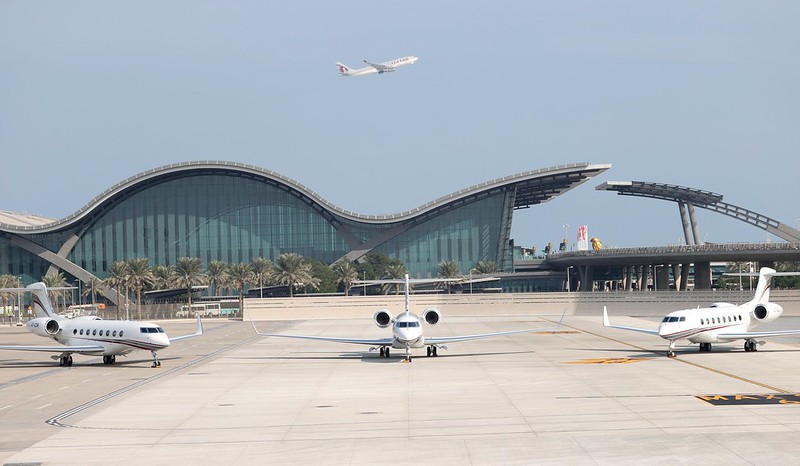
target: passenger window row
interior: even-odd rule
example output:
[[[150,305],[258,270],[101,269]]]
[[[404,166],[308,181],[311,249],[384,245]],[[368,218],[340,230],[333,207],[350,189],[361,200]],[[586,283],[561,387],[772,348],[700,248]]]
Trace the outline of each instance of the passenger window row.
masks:
[[[83,336],[85,331],[85,336],[98,336],[98,329],[89,329],[85,330],[83,329],[77,330],[79,329],[73,329],[73,335],[79,335]],[[117,337],[117,331],[105,330],[105,336],[108,337],[110,336]],[[104,332],[103,330],[99,330],[99,336],[103,336]],[[123,337],[123,331],[119,331],[119,337]]]
[[[742,315],[736,316],[729,316],[717,317],[705,319],[701,319],[701,325],[716,324],[723,323],[738,322],[742,321]]]

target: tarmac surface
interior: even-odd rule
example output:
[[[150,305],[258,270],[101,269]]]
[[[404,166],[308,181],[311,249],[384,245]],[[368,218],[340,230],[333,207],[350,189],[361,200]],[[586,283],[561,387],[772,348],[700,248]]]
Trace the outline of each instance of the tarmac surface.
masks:
[[[438,464],[791,464],[800,457],[800,338],[771,339],[755,353],[744,353],[740,342],[715,346],[711,353],[698,353],[697,346],[679,347],[677,359],[665,358],[666,342],[650,335],[603,328],[600,317],[568,316],[557,331],[455,343],[434,358],[425,357],[425,350],[415,350],[413,362],[405,364],[398,350],[387,360],[359,346],[256,336],[249,322],[206,319],[206,335],[178,342],[158,353],[163,367],[151,369],[149,352],[135,352],[113,365],[103,365],[100,359],[76,355],[73,367],[61,368],[44,353],[0,351],[0,464],[170,464]],[[445,309],[442,323],[425,329],[427,336],[455,335],[551,326],[560,316],[448,317]],[[257,322],[260,331],[347,337],[379,337],[388,334],[365,318]],[[48,344],[45,339],[29,334],[24,327],[0,327],[0,340],[7,344]],[[193,321],[160,322],[171,336],[193,332]],[[656,327],[657,320],[611,316],[615,324]],[[777,328],[800,328],[800,317],[785,317],[770,325]]]

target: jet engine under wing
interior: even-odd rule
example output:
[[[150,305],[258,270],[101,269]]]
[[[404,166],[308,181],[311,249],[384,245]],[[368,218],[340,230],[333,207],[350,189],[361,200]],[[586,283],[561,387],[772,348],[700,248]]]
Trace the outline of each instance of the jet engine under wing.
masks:
[[[325,341],[354,344],[377,346],[386,346],[391,345],[393,341],[392,338],[369,339],[353,338],[329,337],[317,336],[264,333],[258,331],[253,321],[251,321],[254,329],[257,334],[262,336],[303,339]]]
[[[88,353],[101,352],[105,350],[104,346],[94,345],[79,345],[71,346],[67,345],[51,346],[35,346],[13,345],[0,345],[0,350],[9,350],[32,351],[59,353]]]
[[[740,339],[749,339],[773,337],[788,336],[800,334],[800,330],[780,330],[776,331],[751,332],[733,333],[720,333],[716,335],[720,339],[729,339],[733,340]]]
[[[603,323],[604,326],[607,327],[640,332],[649,334],[658,335],[659,334],[658,330],[633,327],[613,325],[611,325],[609,319],[606,306],[604,306]]]

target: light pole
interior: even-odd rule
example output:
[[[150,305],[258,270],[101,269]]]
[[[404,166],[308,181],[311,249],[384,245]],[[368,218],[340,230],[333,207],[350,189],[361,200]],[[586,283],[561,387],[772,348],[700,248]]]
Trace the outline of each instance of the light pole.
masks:
[[[568,266],[567,269],[566,277],[567,291],[568,293],[571,292],[570,279],[570,269],[571,269],[575,266]]]
[[[473,268],[474,269],[470,269],[469,272],[470,295],[473,294],[472,276],[472,272],[477,270]]]
[[[21,278],[23,277],[17,277],[18,283],[17,298],[18,296],[18,322],[20,323],[22,322],[21,313],[21,292],[22,294],[21,285]]]

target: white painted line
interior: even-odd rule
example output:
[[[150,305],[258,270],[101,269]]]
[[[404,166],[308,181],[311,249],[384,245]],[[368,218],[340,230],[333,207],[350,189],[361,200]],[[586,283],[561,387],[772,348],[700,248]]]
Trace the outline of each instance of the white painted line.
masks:
[[[52,403],[48,403],[48,404],[42,406],[38,408],[35,409],[40,410],[44,408],[48,407],[52,405]]]
[[[64,386],[58,389],[60,391],[68,388],[71,386]]]
[[[43,395],[41,394],[39,395],[37,395],[32,398],[32,400],[34,400],[42,397]]]
[[[14,405],[7,405],[1,408],[0,407],[0,411],[2,411],[13,406]]]

